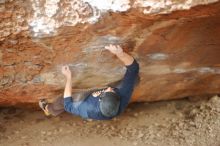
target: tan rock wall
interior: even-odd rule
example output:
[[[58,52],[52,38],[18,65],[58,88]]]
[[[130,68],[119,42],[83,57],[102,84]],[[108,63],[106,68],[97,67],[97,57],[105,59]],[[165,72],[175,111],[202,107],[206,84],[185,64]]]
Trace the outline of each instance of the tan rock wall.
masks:
[[[106,44],[121,44],[125,50],[136,58],[140,64],[140,71],[141,81],[133,95],[133,101],[153,101],[180,98],[191,96],[209,94],[216,94],[220,93],[220,60],[219,56],[220,52],[220,2],[204,6],[199,6],[183,11],[179,11],[163,15],[146,15],[142,13],[141,9],[134,8],[122,13],[110,12],[102,14],[102,18],[94,24],[85,23],[74,26],[61,26],[56,29],[56,34],[50,37],[35,36],[29,25],[29,21],[33,13],[30,9],[24,9],[30,7],[31,1],[8,1],[1,5],[0,24],[1,29],[0,36],[1,40],[0,45],[0,105],[9,105],[35,103],[42,97],[52,98],[62,94],[64,86],[64,77],[61,75],[60,68],[64,63],[70,65],[73,73],[73,86],[74,90],[106,85],[111,82],[118,80],[123,76],[125,69],[122,64],[118,59],[103,48]]]

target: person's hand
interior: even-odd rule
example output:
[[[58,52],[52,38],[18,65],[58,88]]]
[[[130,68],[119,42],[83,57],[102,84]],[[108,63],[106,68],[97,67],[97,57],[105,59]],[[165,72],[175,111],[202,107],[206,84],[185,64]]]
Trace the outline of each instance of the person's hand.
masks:
[[[62,67],[62,72],[64,76],[68,79],[72,78],[71,77],[71,72],[68,65],[66,65]]]
[[[92,95],[94,97],[96,97],[100,95],[101,93],[101,91],[96,91],[98,92],[93,92]]]
[[[104,88],[103,90],[97,91],[92,93],[93,98],[94,97],[98,97],[100,95],[102,95],[100,94],[106,90]]]
[[[114,45],[110,44],[111,45],[105,46],[105,49],[109,50],[110,52],[116,55],[123,53],[123,49],[118,45]]]

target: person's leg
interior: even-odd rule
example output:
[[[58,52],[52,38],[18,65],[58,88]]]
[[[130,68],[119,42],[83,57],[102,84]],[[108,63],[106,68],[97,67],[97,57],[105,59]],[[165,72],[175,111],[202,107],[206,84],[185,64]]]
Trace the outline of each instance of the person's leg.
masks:
[[[46,99],[41,100],[39,101],[39,105],[43,111],[44,111],[45,115],[50,116],[48,115],[56,116],[60,114],[64,111],[63,97],[61,96],[59,97],[52,102],[53,103],[48,103]]]
[[[49,116],[50,114],[47,109],[48,103],[46,99],[41,99],[39,102],[39,107],[44,111],[45,115]]]
[[[49,103],[46,108],[51,115],[56,116],[62,113],[63,111],[64,113],[64,100],[62,96],[58,97],[53,103]]]

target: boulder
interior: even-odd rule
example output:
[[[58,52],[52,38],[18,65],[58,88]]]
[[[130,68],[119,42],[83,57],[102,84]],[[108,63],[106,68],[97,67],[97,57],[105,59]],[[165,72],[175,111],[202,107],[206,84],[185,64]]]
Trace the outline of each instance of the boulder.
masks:
[[[121,79],[125,72],[125,68],[122,63],[113,55],[104,49],[104,45],[113,44],[121,45],[126,52],[134,56],[140,64],[140,83],[135,89],[132,98],[132,102],[154,101],[174,99],[209,94],[220,94],[220,2],[211,0],[205,2],[199,0],[191,3],[186,0],[177,3],[169,1],[165,2],[161,1],[154,3],[150,0],[124,1],[120,4],[115,0],[110,5],[106,0],[106,5],[99,5],[94,1],[86,2],[86,0],[80,1],[56,0],[58,1],[28,0],[2,0],[0,6],[0,106],[24,105],[27,106],[32,104],[37,105],[38,100],[42,98],[54,98],[61,95],[64,89],[65,79],[61,72],[61,66],[67,64],[70,66],[73,76],[73,90],[76,91],[87,88],[103,86]]]

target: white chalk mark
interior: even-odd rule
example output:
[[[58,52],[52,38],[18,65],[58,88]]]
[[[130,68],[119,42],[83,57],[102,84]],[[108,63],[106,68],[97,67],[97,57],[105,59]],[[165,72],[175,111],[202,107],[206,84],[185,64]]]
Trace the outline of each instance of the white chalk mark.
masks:
[[[199,67],[195,68],[185,67],[181,67],[177,66],[175,67],[167,65],[149,65],[151,66],[146,66],[141,68],[141,70],[144,74],[155,75],[161,75],[174,73],[179,74],[181,74],[193,72],[200,74],[220,74],[220,68],[212,67]]]
[[[150,59],[155,60],[165,60],[170,56],[168,54],[160,53],[155,53],[153,54],[149,54],[147,55]]]
[[[178,73],[179,74],[188,72],[186,71],[188,70],[181,68],[175,68],[174,70],[173,68],[173,73]]]
[[[196,70],[200,73],[215,73],[216,72],[215,69],[208,67],[201,67]]]
[[[123,43],[123,40],[119,37],[114,36],[110,35],[105,35],[107,36],[96,37],[94,41],[94,39],[87,43],[86,46],[83,47],[82,52],[84,53],[99,52],[100,52],[101,55],[101,52],[105,50],[104,46],[105,48],[105,46],[110,44],[119,45]]]

